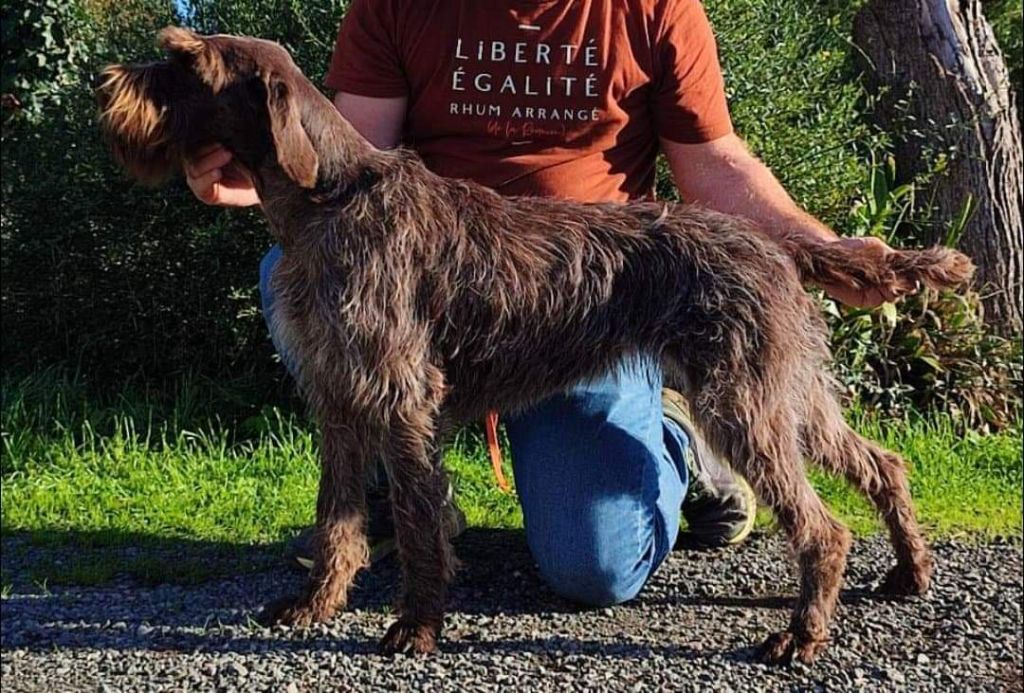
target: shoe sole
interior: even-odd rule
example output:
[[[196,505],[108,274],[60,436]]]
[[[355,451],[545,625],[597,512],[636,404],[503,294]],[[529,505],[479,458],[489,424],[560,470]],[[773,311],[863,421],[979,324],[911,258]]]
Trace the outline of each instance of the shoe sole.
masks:
[[[742,492],[747,502],[747,507],[752,508],[752,512],[750,512],[739,532],[732,537],[726,540],[726,545],[734,545],[743,542],[752,532],[756,522],[757,512],[757,498],[752,488],[743,476],[737,474],[736,479],[740,484]]]

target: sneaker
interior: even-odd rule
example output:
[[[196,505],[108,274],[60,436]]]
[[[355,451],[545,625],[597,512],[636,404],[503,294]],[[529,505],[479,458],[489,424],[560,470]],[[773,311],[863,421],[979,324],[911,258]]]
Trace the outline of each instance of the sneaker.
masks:
[[[755,523],[757,506],[756,497],[748,482],[732,470],[725,461],[717,458],[694,428],[688,402],[679,392],[666,388],[662,392],[664,415],[679,425],[689,438],[685,462],[689,473],[689,487],[682,506],[682,513],[689,527],[680,536],[680,545],[701,548],[720,547],[740,543],[749,536]]]
[[[370,489],[367,494],[367,538],[370,549],[370,561],[371,565],[391,554],[395,549],[395,535],[390,501],[386,486],[381,485]],[[287,559],[290,564],[306,571],[311,570],[314,564],[312,546],[313,527],[309,527],[301,532],[289,542],[286,549]],[[446,514],[445,520],[448,524],[449,536],[452,540],[466,530],[466,519],[464,513],[459,509],[454,500],[452,488],[449,484],[447,498],[443,510]]]

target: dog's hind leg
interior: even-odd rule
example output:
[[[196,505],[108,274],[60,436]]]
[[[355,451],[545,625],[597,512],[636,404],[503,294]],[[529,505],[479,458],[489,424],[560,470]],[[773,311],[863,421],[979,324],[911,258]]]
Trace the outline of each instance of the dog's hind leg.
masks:
[[[284,599],[268,607],[269,622],[300,626],[326,621],[345,605],[348,591],[358,570],[367,565],[369,552],[365,531],[366,515],[365,486],[367,473],[368,447],[363,441],[369,438],[368,432],[355,430],[350,417],[343,415],[337,407],[320,416],[321,440],[321,476],[316,509],[316,524],[313,537],[314,563],[305,594],[297,599]]]
[[[928,589],[933,569],[933,560],[919,529],[913,508],[903,459],[898,455],[857,434],[844,420],[840,408],[827,383],[821,378],[811,384],[812,392],[808,398],[804,424],[804,443],[808,457],[816,464],[833,473],[843,476],[870,500],[887,526],[898,562],[888,573],[880,588],[884,592],[903,595],[922,594]]]
[[[797,559],[800,575],[800,591],[788,629],[770,636],[760,649],[761,660],[773,663],[785,662],[794,657],[806,662],[812,661],[827,644],[829,625],[836,607],[851,539],[850,532],[832,516],[807,480],[798,443],[795,417],[786,404],[772,408],[763,400],[749,411],[725,413],[710,406],[701,407],[699,399],[694,404],[701,427],[713,448],[720,454],[726,455],[736,470],[745,476],[759,496],[772,510],[786,534]],[[720,403],[727,400],[720,391],[712,396]],[[735,397],[741,401],[750,397]]]

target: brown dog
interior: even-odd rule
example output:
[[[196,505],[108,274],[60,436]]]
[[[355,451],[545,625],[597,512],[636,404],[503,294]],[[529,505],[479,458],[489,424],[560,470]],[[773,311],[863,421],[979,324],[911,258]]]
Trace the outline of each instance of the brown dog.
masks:
[[[252,174],[274,235],[285,251],[273,282],[289,347],[299,363],[300,383],[322,427],[322,475],[317,505],[316,564],[307,593],[276,611],[278,622],[301,625],[328,619],[343,605],[354,575],[366,562],[364,482],[370,465],[382,462],[390,477],[398,547],[405,578],[396,620],[381,642],[385,652],[434,650],[441,629],[446,591],[455,563],[441,519],[446,486],[439,453],[446,436],[458,423],[479,418],[490,408],[517,411],[608,369],[629,353],[657,355],[685,392],[708,442],[742,473],[774,512],[797,557],[802,581],[789,628],[768,638],[761,651],[765,660],[811,659],[826,645],[851,536],[831,515],[805,478],[804,457],[847,478],[871,499],[890,529],[897,560],[883,587],[905,595],[926,590],[933,565],[913,515],[902,459],[855,434],[844,422],[829,375],[825,325],[800,281],[836,281],[863,286],[890,286],[916,282],[943,288],[968,281],[972,268],[967,258],[951,250],[901,251],[880,260],[794,236],[775,243],[735,218],[679,204],[584,204],[538,199],[506,199],[476,184],[434,176],[411,152],[372,149],[304,77],[281,47],[268,41],[227,36],[203,37],[171,27],[159,38],[169,58],[145,65],[109,67],[99,90],[101,122],[117,159],[138,179],[157,180],[178,169],[183,155],[221,141]]]

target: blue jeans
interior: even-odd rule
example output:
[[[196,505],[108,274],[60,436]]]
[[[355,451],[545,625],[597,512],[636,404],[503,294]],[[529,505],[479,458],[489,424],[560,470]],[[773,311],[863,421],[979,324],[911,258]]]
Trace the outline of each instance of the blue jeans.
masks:
[[[548,399],[522,415],[504,420],[512,448],[512,465],[523,514],[527,541],[542,576],[554,591],[567,598],[590,605],[605,606],[633,599],[671,550],[677,536],[682,502],[688,485],[685,455],[689,439],[681,428],[662,414],[660,368],[654,362],[631,359],[601,378],[579,384],[567,392]],[[264,317],[271,327],[274,301],[268,279],[282,252],[276,245],[263,259],[260,269],[260,287]],[[294,372],[280,335],[270,333],[283,362]]]

